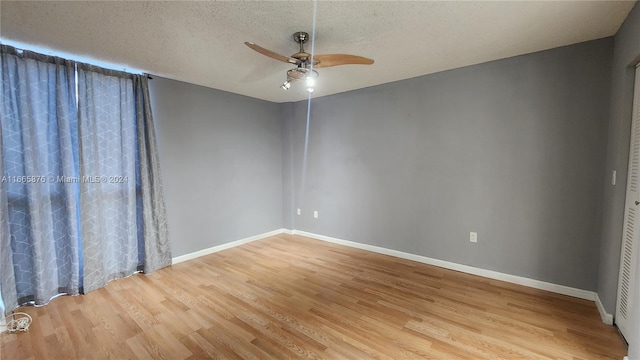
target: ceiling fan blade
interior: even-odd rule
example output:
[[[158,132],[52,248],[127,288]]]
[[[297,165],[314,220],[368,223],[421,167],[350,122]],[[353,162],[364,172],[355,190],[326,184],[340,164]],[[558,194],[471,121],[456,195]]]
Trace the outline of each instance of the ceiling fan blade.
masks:
[[[245,45],[257,52],[274,59],[287,63],[298,64],[299,62],[300,61],[294,58],[281,55],[269,50],[262,47],[254,43],[250,42],[245,42]]]
[[[367,58],[359,56],[344,54],[327,54],[323,55],[314,55],[314,61],[320,62],[313,68],[322,68],[343,65],[348,65],[352,64],[357,65],[370,65],[374,63],[374,60]]]

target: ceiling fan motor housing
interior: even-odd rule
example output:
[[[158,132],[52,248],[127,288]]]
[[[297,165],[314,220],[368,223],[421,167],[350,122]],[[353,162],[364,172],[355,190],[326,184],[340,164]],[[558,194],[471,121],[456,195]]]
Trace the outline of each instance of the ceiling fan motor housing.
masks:
[[[311,55],[304,50],[303,45],[308,42],[309,38],[309,34],[305,32],[297,32],[292,35],[294,39],[300,46],[299,50],[300,51],[290,56],[293,58],[301,61],[301,63],[303,67],[308,63],[310,63]]]

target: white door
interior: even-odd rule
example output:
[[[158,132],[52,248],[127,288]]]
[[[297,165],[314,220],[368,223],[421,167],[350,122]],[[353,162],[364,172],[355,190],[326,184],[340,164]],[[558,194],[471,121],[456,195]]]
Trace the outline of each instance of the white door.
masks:
[[[636,68],[636,77],[634,95],[632,126],[627,183],[621,255],[615,323],[626,338],[630,337],[630,319],[633,299],[632,295],[636,281],[635,277],[636,269],[635,252],[640,240],[640,68]]]

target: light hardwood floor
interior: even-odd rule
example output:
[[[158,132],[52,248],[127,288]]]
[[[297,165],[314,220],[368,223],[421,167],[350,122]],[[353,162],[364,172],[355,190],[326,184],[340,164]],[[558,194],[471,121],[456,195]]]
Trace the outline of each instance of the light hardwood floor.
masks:
[[[292,358],[330,359],[622,359],[627,350],[615,329],[602,323],[593,302],[479,277],[369,252],[290,235],[279,235],[175,265],[150,275],[138,275],[114,281],[103,288],[83,296],[55,298],[46,307],[21,309],[34,317],[29,333],[1,335],[0,359],[194,359],[217,358],[243,359]]]

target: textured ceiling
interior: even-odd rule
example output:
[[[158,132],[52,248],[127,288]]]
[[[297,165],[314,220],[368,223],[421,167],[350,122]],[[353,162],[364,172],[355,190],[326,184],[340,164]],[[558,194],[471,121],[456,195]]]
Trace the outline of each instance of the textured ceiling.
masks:
[[[26,1],[1,1],[0,36],[7,40],[17,41],[123,65],[161,76],[276,102],[294,101],[307,98],[301,83],[286,92],[279,88],[290,65],[270,59],[247,48],[242,42],[251,41],[284,55],[290,55],[298,50],[290,35],[296,31],[312,32],[314,4],[306,1],[202,2],[118,1],[96,2],[88,1],[46,2]],[[376,59],[372,66],[354,65],[321,69],[314,97],[342,92],[464,66],[610,36],[615,33],[636,1],[613,1],[401,2],[333,2],[319,1],[315,21],[315,53],[350,53]]]

